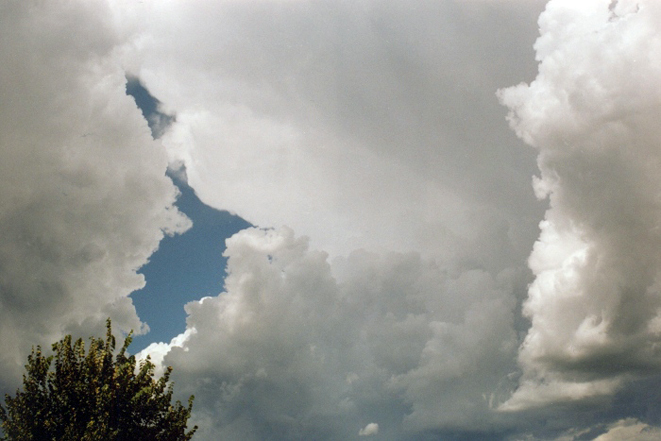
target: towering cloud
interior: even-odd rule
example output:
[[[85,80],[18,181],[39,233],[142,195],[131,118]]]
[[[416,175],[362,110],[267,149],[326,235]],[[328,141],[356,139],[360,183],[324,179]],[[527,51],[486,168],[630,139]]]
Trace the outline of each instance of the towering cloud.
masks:
[[[534,181],[538,197],[549,197],[550,207],[541,226],[541,233],[528,262],[536,276],[523,310],[532,323],[518,357],[524,372],[519,389],[501,408],[512,410],[571,401],[593,400],[609,396],[623,384],[623,380],[659,371],[661,367],[661,176],[661,131],[658,121],[661,110],[661,40],[659,36],[661,4],[653,1],[602,1],[568,2],[552,0],[539,20],[541,35],[535,46],[539,63],[538,77],[529,85],[524,84],[500,91],[501,101],[511,109],[510,124],[520,138],[537,149],[541,176]]]
[[[164,235],[185,230],[190,223],[172,206],[177,191],[164,173],[168,165],[185,164],[192,187],[207,204],[238,213],[259,227],[240,232],[227,241],[228,275],[223,291],[187,304],[187,330],[169,344],[155,344],[146,350],[161,364],[173,365],[177,393],[197,395],[193,417],[202,440],[523,439],[576,439],[657,436],[656,420],[630,410],[650,384],[659,384],[661,364],[661,130],[657,121],[661,111],[661,4],[655,1],[550,1],[541,17],[542,2],[442,1],[183,1],[133,2],[83,0],[66,2],[8,1],[0,5],[0,293],[0,386],[15,385],[30,344],[51,342],[65,332],[97,333],[108,315],[122,331],[142,326],[127,295],[144,283],[136,270],[145,263]],[[125,89],[126,75],[134,75],[160,100],[164,113],[176,116],[158,144]]]
[[[158,245],[164,233],[173,233],[186,227],[187,221],[172,206],[177,191],[164,175],[168,162],[162,148],[151,140],[149,130],[132,99],[125,94],[125,76],[114,50],[125,40],[127,29],[122,27],[114,12],[103,2],[53,2],[11,1],[0,4],[0,100],[0,232],[0,386],[15,386],[32,344],[50,344],[66,331],[85,336],[102,331],[105,318],[110,316],[119,330],[142,329],[128,294],[142,285],[143,279],[136,272]]]

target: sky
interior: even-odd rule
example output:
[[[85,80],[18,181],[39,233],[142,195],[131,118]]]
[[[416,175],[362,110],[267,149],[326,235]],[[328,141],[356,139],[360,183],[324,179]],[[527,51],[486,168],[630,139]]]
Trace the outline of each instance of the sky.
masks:
[[[7,0],[0,9],[0,391],[15,391],[32,344],[47,346],[65,335],[102,335],[107,317],[120,335],[135,331],[134,352],[172,369],[176,396],[196,395],[191,423],[199,425],[197,440],[407,440],[602,441],[661,438],[661,260],[661,3],[651,0],[461,0],[191,0],[72,0],[53,2]]]
[[[135,336],[131,347],[134,351],[143,349],[153,342],[169,342],[184,329],[186,315],[182,305],[190,301],[217,294],[222,291],[226,265],[225,240],[241,230],[253,226],[243,219],[226,211],[217,210],[201,202],[187,182],[184,166],[166,171],[179,191],[174,205],[191,220],[193,226],[182,234],[165,236],[147,262],[138,272],[145,276],[145,286],[130,295],[138,315],[142,321],[148,323],[149,331]],[[137,77],[128,76],[126,93],[133,97],[150,128],[153,139],[159,139],[163,134],[164,130],[174,122],[175,117],[162,112],[160,101],[151,95]]]

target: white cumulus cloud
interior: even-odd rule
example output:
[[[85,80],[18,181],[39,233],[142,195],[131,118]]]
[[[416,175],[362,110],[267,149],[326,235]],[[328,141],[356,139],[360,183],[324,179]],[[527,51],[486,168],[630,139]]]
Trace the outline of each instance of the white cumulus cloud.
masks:
[[[511,109],[510,124],[520,137],[538,150],[538,162],[541,173],[535,184],[540,196],[549,198],[550,206],[541,225],[541,234],[528,261],[536,277],[523,310],[532,323],[518,356],[524,373],[519,388],[504,409],[519,409],[561,402],[577,402],[611,396],[629,378],[658,371],[661,364],[659,317],[661,310],[661,218],[659,164],[661,160],[661,131],[657,120],[661,110],[661,40],[658,35],[661,6],[656,2],[603,1],[575,2],[551,1],[539,20],[541,35],[535,46],[540,65],[537,78],[528,85],[524,84],[500,91],[501,101]]]
[[[164,233],[173,233],[185,229],[189,223],[172,205],[177,193],[171,181],[164,176],[168,160],[162,148],[151,140],[148,128],[133,100],[125,94],[125,74],[114,52],[117,46],[126,42],[128,30],[120,26],[112,10],[103,2],[9,2],[0,5],[0,173],[2,180],[0,187],[0,308],[0,386],[14,389],[32,344],[48,345],[69,331],[77,335],[103,335],[104,320],[111,316],[117,329],[139,331],[142,325],[128,295],[144,283],[142,276],[136,273],[156,248]]]
[[[379,430],[379,425],[376,423],[368,423],[364,428],[360,429],[359,434],[359,436],[370,436],[377,435]]]
[[[396,439],[404,433],[414,434],[445,427],[478,431],[503,424],[491,409],[488,396],[502,386],[503,378],[513,369],[518,340],[513,328],[514,291],[521,282],[521,275],[508,269],[495,277],[480,269],[450,274],[434,260],[421,258],[418,253],[379,255],[362,251],[350,254],[345,263],[348,269],[339,281],[333,274],[325,252],[310,250],[307,239],[296,237],[289,228],[277,230],[248,229],[228,239],[228,275],[224,293],[187,304],[189,337],[172,345],[163,362],[174,367],[174,379],[181,394],[195,394],[197,406],[195,417],[202,439],[220,438],[258,440],[276,432],[281,439],[311,438],[322,439],[351,439],[357,435],[350,428],[375,415],[400,415],[390,423],[380,424],[380,433]]]

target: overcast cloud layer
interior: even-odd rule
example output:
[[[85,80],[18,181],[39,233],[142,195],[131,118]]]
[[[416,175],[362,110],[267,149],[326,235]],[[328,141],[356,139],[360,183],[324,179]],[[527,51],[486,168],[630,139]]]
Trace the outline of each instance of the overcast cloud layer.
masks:
[[[144,283],[136,271],[155,250],[164,233],[183,232],[190,223],[171,206],[177,193],[165,169],[185,165],[190,184],[208,205],[233,211],[259,227],[240,232],[227,242],[228,272],[224,292],[187,304],[187,330],[170,343],[155,344],[146,350],[160,363],[173,365],[177,394],[196,394],[194,418],[200,440],[504,439],[611,440],[657,438],[661,416],[657,409],[661,334],[659,164],[661,97],[661,7],[655,1],[548,2],[486,1],[229,1],[7,2],[0,6],[0,168],[4,180],[0,190],[0,354],[2,388],[14,387],[30,344],[51,342],[64,333],[97,334],[109,315],[119,329],[142,329],[128,294]],[[125,74],[138,77],[174,118],[158,143],[125,89]]]

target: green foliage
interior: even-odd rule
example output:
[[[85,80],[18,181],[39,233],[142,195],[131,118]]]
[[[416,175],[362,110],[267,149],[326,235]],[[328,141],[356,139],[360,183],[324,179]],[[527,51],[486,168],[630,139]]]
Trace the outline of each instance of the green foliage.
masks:
[[[189,398],[187,408],[178,401],[172,406],[172,385],[168,384],[172,368],[168,367],[161,379],[154,379],[154,364],[148,359],[141,362],[137,371],[135,355],[127,356],[126,351],[131,341],[130,333],[121,349],[113,359],[115,340],[108,319],[106,339],[92,338],[87,352],[82,338],[73,343],[70,335],[52,345],[54,355],[44,356],[39,346],[28,357],[27,372],[23,377],[23,390],[18,390],[15,397],[5,395],[5,406],[0,405],[0,419],[5,436],[0,439],[21,441],[28,440],[156,440],[171,441],[190,440],[198,427],[186,432],[187,421],[191,414],[193,397]]]

